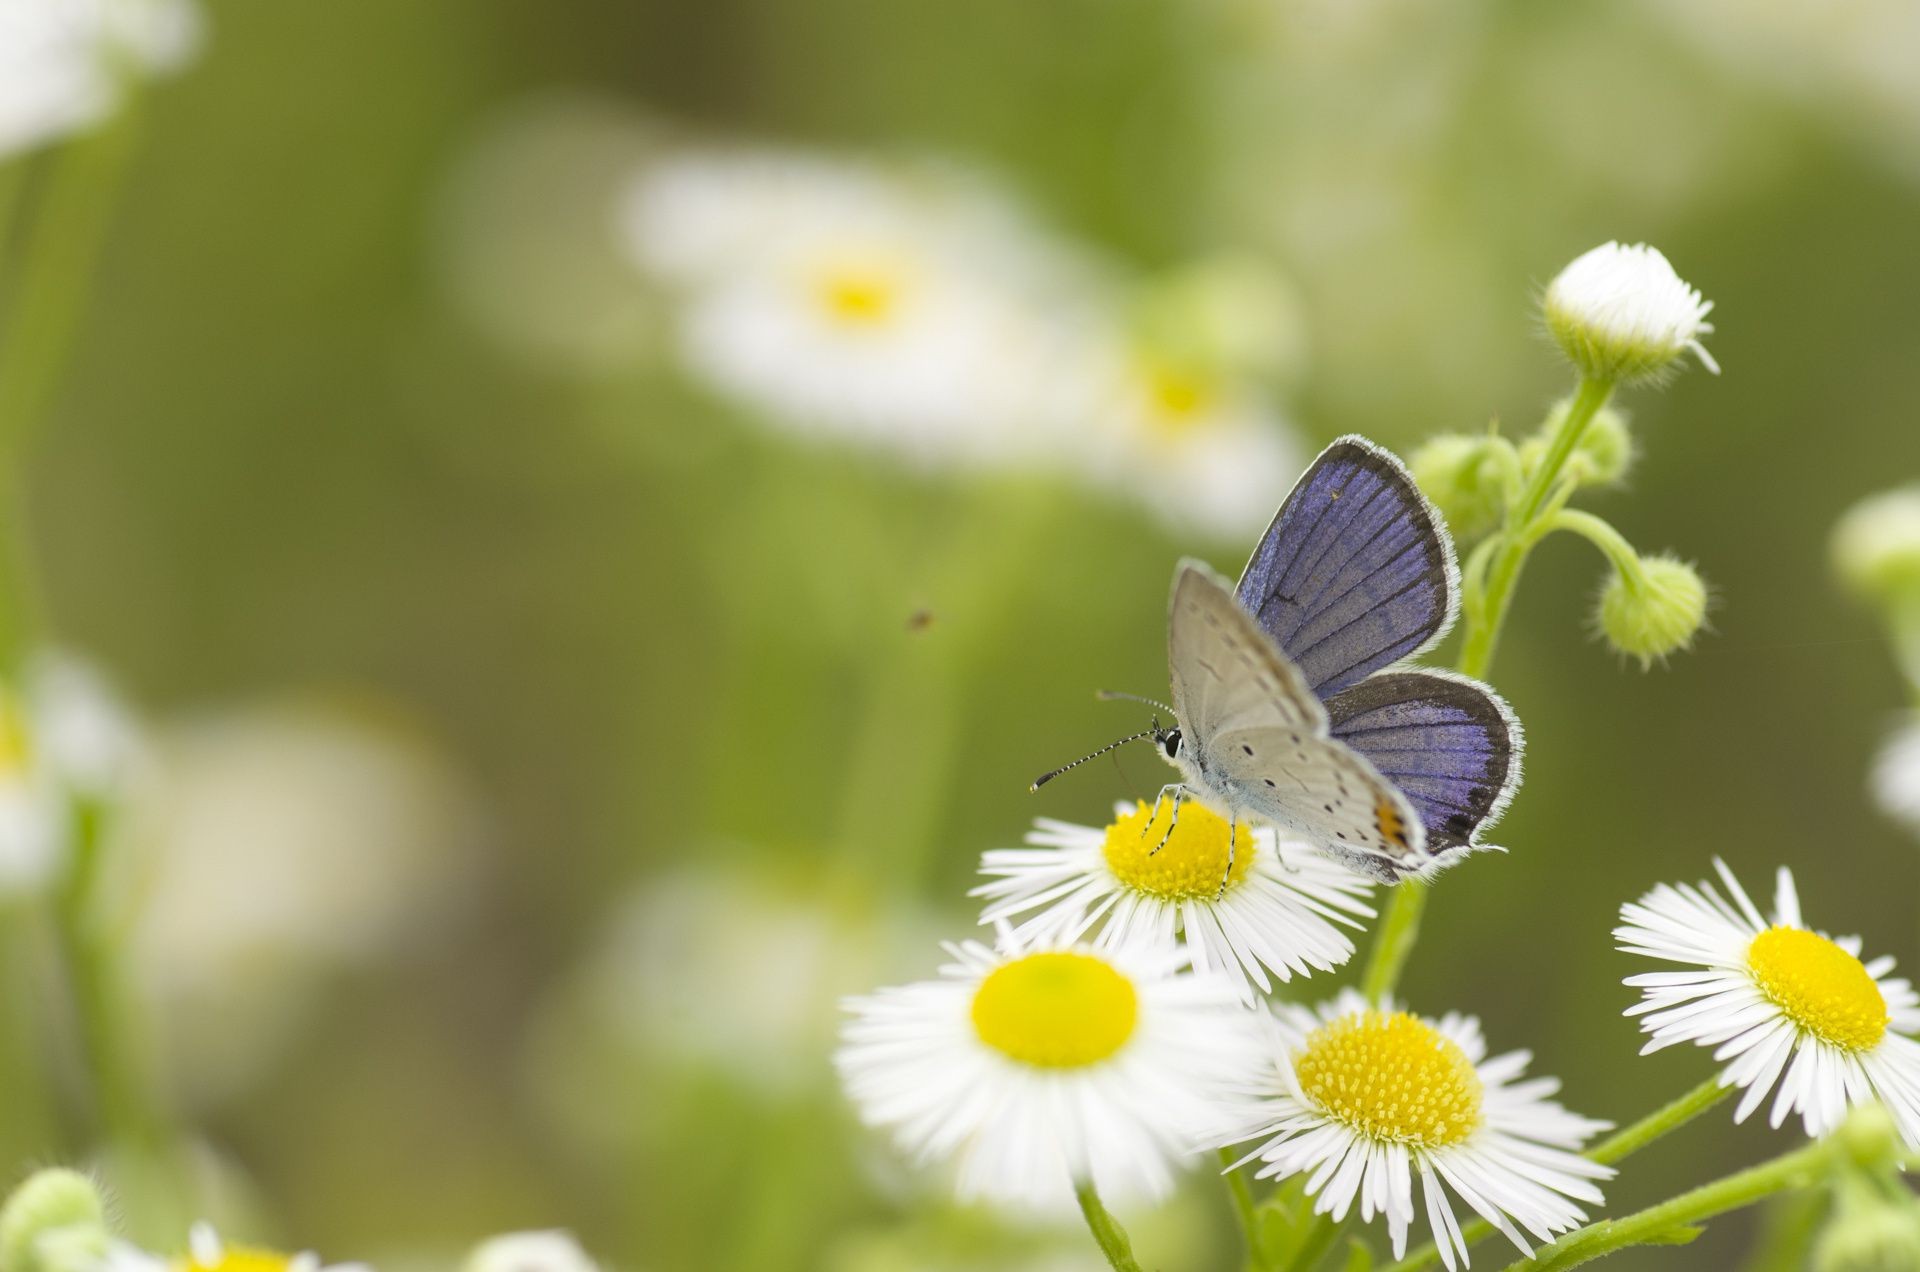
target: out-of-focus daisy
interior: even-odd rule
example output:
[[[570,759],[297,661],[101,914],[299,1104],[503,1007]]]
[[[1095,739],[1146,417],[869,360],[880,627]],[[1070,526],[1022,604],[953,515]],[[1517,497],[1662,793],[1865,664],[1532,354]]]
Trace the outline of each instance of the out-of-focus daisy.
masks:
[[[39,889],[61,868],[72,832],[75,800],[113,801],[123,794],[142,764],[144,745],[132,720],[103,679],[82,661],[64,653],[44,651],[29,658],[17,691],[0,685],[0,896]]]
[[[1452,1013],[1437,1020],[1412,1015],[1388,1003],[1376,1008],[1350,989],[1317,1009],[1287,1004],[1275,1008],[1271,1053],[1258,1078],[1258,1095],[1226,1142],[1260,1141],[1247,1160],[1259,1160],[1259,1178],[1304,1175],[1317,1212],[1341,1219],[1358,1203],[1363,1221],[1384,1215],[1396,1258],[1402,1257],[1416,1213],[1413,1183],[1418,1176],[1428,1225],[1448,1269],[1468,1257],[1450,1194],[1456,1195],[1530,1255],[1526,1233],[1543,1242],[1585,1221],[1579,1202],[1599,1204],[1604,1200],[1595,1182],[1615,1173],[1578,1155],[1586,1140],[1608,1124],[1576,1116],[1548,1098],[1559,1088],[1555,1078],[1520,1079],[1531,1055],[1517,1051],[1489,1059],[1477,1020]]]
[[[1871,778],[1871,788],[1876,801],[1883,812],[1914,830],[1920,831],[1920,720],[1909,718],[1901,723],[1885,740],[1875,760]]]
[[[946,947],[955,961],[941,969],[941,978],[852,999],[837,1062],[850,1095],[867,1124],[890,1129],[901,1147],[922,1159],[957,1157],[959,1192],[1027,1206],[1061,1208],[1071,1203],[1075,1183],[1089,1180],[1107,1197],[1164,1196],[1173,1183],[1172,1163],[1221,1122],[1226,1098],[1247,1076],[1259,1055],[1258,1019],[1239,1004],[1231,984],[1217,977],[1176,975],[1178,960],[1151,951],[1021,943],[1004,931],[999,951],[971,942]]]
[[[1237,984],[1248,1003],[1280,981],[1338,967],[1350,959],[1355,946],[1344,930],[1371,916],[1371,883],[1301,845],[1283,861],[1284,846],[1273,828],[1240,827],[1229,867],[1230,828],[1225,820],[1199,803],[1188,802],[1162,847],[1173,809],[1166,805],[1149,825],[1149,806],[1117,804],[1114,820],[1104,830],[1041,818],[1022,849],[991,850],[983,855],[982,873],[993,879],[971,893],[988,899],[982,922],[1016,921],[1015,934],[1025,941],[1076,941],[1093,932],[1096,948],[1143,944],[1170,950],[1184,946],[1197,972],[1219,971]]]
[[[172,71],[186,62],[197,48],[200,35],[200,10],[189,0],[0,0],[0,158],[94,126],[116,109],[129,77]]]
[[[1714,862],[1732,904],[1710,883],[1657,886],[1637,902],[1625,905],[1615,935],[1622,950],[1674,963],[1697,965],[1697,970],[1639,974],[1625,982],[1643,990],[1642,1001],[1630,1009],[1651,1036],[1642,1053],[1684,1042],[1715,1048],[1714,1059],[1726,1063],[1720,1084],[1745,1089],[1734,1119],[1745,1120],[1779,1084],[1770,1119],[1775,1128],[1797,1111],[1809,1136],[1821,1136],[1837,1126],[1850,1106],[1878,1099],[1895,1119],[1909,1145],[1920,1145],[1920,1045],[1906,1035],[1920,1029],[1920,998],[1905,979],[1890,978],[1891,956],[1862,963],[1859,937],[1832,938],[1805,926],[1791,873],[1779,869],[1772,919],[1763,916],[1723,862]]]
[[[872,445],[922,461],[1003,458],[1024,448],[1032,394],[1046,365],[1043,330],[1032,318],[1049,255],[1002,200],[951,174],[766,152],[734,154],[690,152],[652,165],[634,184],[622,212],[625,236],[636,262],[682,292],[681,341],[687,363],[716,388],[795,428]]]
[[[569,1232],[555,1230],[510,1233],[492,1238],[479,1245],[467,1259],[462,1272],[597,1272],[597,1265]]]
[[[1709,371],[1718,372],[1718,366],[1699,340],[1714,329],[1705,320],[1713,305],[1679,277],[1661,251],[1646,244],[1627,245],[1611,242],[1586,252],[1564,268],[1547,287],[1543,310],[1548,329],[1582,373],[1603,380],[1635,380],[1660,376],[1683,354],[1692,352]]]
[[[104,1272],[372,1272],[365,1263],[323,1264],[319,1257],[311,1251],[289,1254],[263,1248],[227,1243],[210,1224],[196,1223],[190,1231],[187,1251],[171,1257],[152,1254],[123,1242],[115,1244],[104,1264]]]

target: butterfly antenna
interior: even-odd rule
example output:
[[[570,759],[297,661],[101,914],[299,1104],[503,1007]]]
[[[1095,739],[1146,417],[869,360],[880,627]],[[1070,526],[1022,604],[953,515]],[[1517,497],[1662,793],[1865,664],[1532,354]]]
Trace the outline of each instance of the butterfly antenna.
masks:
[[[1118,740],[1070,763],[1050,771],[1035,779],[1030,787],[1030,791],[1037,791],[1040,787],[1054,778],[1118,748],[1126,744],[1153,736],[1158,730],[1158,723],[1154,727]]]
[[[1153,699],[1121,691],[1101,690],[1096,693],[1096,698],[1101,701],[1124,700],[1132,701],[1155,707],[1171,715],[1178,715],[1172,707]]]

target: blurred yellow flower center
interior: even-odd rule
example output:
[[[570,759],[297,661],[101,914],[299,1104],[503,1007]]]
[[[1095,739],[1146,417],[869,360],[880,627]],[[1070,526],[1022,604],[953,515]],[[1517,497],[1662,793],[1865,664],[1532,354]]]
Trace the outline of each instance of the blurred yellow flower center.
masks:
[[[1476,1070],[1460,1046],[1406,1011],[1390,1015],[1370,1010],[1342,1017],[1314,1032],[1294,1061],[1301,1090],[1326,1116],[1372,1139],[1436,1149],[1462,1142],[1481,1124],[1483,1087]]]
[[[1881,1040],[1891,1020],[1884,996],[1859,959],[1818,933],[1787,926],[1775,926],[1754,937],[1747,954],[1748,966],[1761,992],[1806,1032],[1831,1045],[1854,1052],[1870,1049]]]
[[[19,775],[26,771],[31,757],[31,742],[24,712],[14,694],[0,687],[0,778]]]
[[[896,315],[909,282],[907,271],[901,263],[870,256],[848,256],[824,263],[813,275],[812,282],[815,298],[831,320],[843,326],[869,328],[883,325]]]
[[[1183,801],[1171,838],[1156,852],[1172,818],[1172,800],[1164,800],[1158,816],[1149,821],[1152,810],[1143,802],[1137,802],[1135,811],[1112,823],[1107,830],[1102,851],[1108,868],[1125,887],[1166,900],[1211,899],[1219,894],[1224,879],[1230,887],[1244,881],[1258,852],[1256,837],[1244,826],[1237,837],[1230,874],[1228,868],[1230,829],[1228,821],[1196,801]]]
[[[1158,434],[1170,440],[1181,439],[1203,424],[1218,400],[1217,388],[1211,378],[1190,368],[1156,360],[1147,360],[1142,367],[1141,376],[1149,408],[1148,414],[1151,425]]]
[[[981,1041],[1014,1059],[1043,1068],[1071,1068],[1094,1064],[1115,1054],[1133,1036],[1138,1014],[1137,994],[1131,981],[1103,959],[1090,955],[1066,952],[1040,952],[1015,959],[995,969],[982,982],[972,999],[971,1020]]]
[[[276,1252],[248,1247],[227,1245],[222,1248],[220,1257],[214,1262],[203,1262],[196,1256],[190,1255],[173,1261],[173,1272],[287,1272],[293,1262],[293,1257]]]

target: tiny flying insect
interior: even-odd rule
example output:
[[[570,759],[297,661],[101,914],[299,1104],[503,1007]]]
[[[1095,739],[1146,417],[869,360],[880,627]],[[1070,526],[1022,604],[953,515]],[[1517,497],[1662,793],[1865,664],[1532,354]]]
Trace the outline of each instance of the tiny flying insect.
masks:
[[[1354,870],[1387,884],[1449,864],[1482,845],[1477,836],[1502,815],[1520,781],[1523,731],[1505,702],[1485,684],[1455,673],[1399,666],[1444,637],[1459,611],[1459,570],[1445,524],[1396,456],[1361,437],[1347,435],[1321,452],[1284,501],[1234,587],[1200,561],[1184,559],[1176,569],[1167,626],[1172,705],[1153,703],[1173,717],[1040,777],[1033,788],[1121,745],[1149,738],[1183,778],[1161,788],[1149,826],[1168,797],[1173,809],[1156,853],[1173,834],[1182,799],[1198,798],[1230,818],[1229,877],[1240,819],[1263,820],[1297,836]]]

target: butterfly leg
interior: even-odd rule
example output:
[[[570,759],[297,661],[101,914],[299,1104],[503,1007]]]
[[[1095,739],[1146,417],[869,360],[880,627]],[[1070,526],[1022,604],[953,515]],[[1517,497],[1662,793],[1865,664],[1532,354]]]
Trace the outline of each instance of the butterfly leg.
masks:
[[[1225,871],[1216,896],[1216,902],[1222,899],[1232,877],[1237,849],[1237,811],[1230,813],[1229,851]]]
[[[1183,788],[1181,783],[1170,783],[1162,786],[1156,795],[1156,799],[1151,809],[1146,823],[1142,826],[1140,838],[1144,839],[1152,824],[1157,820],[1163,799],[1169,790],[1176,792],[1176,808],[1175,815],[1177,819],[1177,806],[1178,794]]]
[[[1171,784],[1162,790],[1172,790],[1173,796],[1169,825],[1158,844],[1150,851],[1149,856],[1157,854],[1170,839],[1176,828],[1182,797],[1186,790],[1183,784]]]

